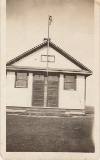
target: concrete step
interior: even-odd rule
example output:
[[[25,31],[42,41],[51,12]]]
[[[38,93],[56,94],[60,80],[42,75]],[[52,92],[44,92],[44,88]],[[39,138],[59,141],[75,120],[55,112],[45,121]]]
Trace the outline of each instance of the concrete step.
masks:
[[[58,113],[62,112],[62,113],[66,112],[66,110],[58,109],[28,109],[25,111],[30,112],[54,112],[52,113],[56,112]]]
[[[53,107],[45,107],[47,108],[41,107],[21,107],[11,106],[7,106],[6,109],[9,110],[9,109],[12,110],[19,110],[17,111],[21,110],[25,111],[23,110],[33,111],[37,111],[35,112],[40,111],[47,111],[50,112],[48,111],[52,112],[51,111],[55,112],[56,111],[60,111],[73,112],[79,112],[83,110],[77,109],[68,109],[61,107],[63,108]]]
[[[14,110],[12,109],[17,110],[25,110],[30,108],[32,107],[23,107],[17,106],[19,107],[15,106],[6,106],[6,109],[10,109]]]
[[[31,113],[25,112],[21,113],[20,114],[20,115],[24,115],[37,116],[62,116],[63,118],[63,114],[61,113],[55,113],[51,112],[53,113],[47,112],[48,113],[44,112],[34,112],[36,113],[32,112],[33,113],[29,112]]]
[[[74,109],[57,108],[49,108],[37,107],[39,108],[35,107],[7,107],[6,112],[9,114],[14,114],[23,115],[27,115],[42,116],[65,116],[65,117],[69,115],[74,115],[78,114],[79,115],[84,114],[84,110]]]
[[[19,110],[26,110],[33,111],[31,110],[37,111],[41,111],[39,110],[44,111],[53,111],[51,110],[56,111],[60,111],[58,110],[62,111],[60,110],[65,111],[67,110],[63,108],[53,107],[45,107],[47,108],[41,107],[19,107],[7,106],[6,109]]]
[[[7,112],[7,114],[9,114],[13,115],[11,114],[16,115],[23,115],[36,116],[53,116],[66,117],[76,116],[77,114],[77,116],[81,115],[81,116],[85,114],[79,113],[81,114],[77,113],[76,114],[74,113],[69,113],[71,112],[64,113],[50,112],[29,112],[25,111],[27,112]]]

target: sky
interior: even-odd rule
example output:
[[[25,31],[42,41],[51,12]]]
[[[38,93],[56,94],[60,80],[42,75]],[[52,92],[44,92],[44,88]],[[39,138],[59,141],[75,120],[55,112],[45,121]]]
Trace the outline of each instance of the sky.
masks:
[[[50,35],[51,41],[57,45],[86,66],[93,71],[94,67],[94,46],[93,41],[94,41],[93,37],[94,29],[94,1],[92,0],[6,0],[6,8],[7,12],[6,18],[7,18],[6,22],[7,26],[6,33],[7,38],[6,43],[7,41],[7,52],[6,61],[8,61],[15,57],[32,48],[41,43],[42,43],[44,38],[47,38],[48,32],[48,15],[52,16],[53,21],[50,26]],[[92,105],[93,107],[93,75],[87,78],[87,105]]]

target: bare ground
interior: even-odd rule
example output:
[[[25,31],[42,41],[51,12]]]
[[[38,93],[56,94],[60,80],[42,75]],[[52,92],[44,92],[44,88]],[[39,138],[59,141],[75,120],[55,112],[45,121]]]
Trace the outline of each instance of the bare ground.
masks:
[[[94,146],[92,137],[93,117],[94,116],[89,116],[59,117],[33,117],[29,116],[11,115],[7,115],[7,119],[6,144],[6,151],[9,152],[94,152]]]

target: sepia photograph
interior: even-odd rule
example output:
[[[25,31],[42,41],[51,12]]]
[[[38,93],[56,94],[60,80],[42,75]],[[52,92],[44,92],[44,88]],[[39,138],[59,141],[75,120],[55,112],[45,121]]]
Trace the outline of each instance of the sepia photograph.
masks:
[[[6,0],[6,17],[7,29],[6,27],[7,50],[6,55],[7,59],[6,68],[6,101],[6,151],[9,152],[95,152],[95,146],[93,138],[94,108],[94,102],[93,87],[94,83],[93,78],[93,60],[94,56],[93,45],[94,14],[94,1],[92,0],[50,0]]]
[[[0,121],[1,127],[1,153],[0,158],[4,160],[25,160],[29,159],[40,160],[87,160],[99,160],[99,151],[100,147],[99,142],[100,130],[99,124],[100,105],[99,101],[100,85],[100,69],[99,71],[100,63],[100,42],[100,2],[92,0],[1,0],[1,61],[0,73],[1,89],[1,117]]]

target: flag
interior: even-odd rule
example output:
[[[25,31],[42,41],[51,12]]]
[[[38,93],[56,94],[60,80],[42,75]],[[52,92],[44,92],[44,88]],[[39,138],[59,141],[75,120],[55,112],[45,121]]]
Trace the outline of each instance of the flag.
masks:
[[[51,25],[52,20],[52,16],[49,15],[49,25]]]

